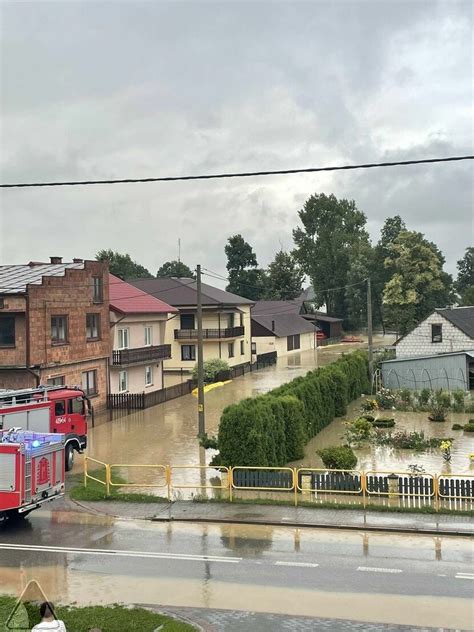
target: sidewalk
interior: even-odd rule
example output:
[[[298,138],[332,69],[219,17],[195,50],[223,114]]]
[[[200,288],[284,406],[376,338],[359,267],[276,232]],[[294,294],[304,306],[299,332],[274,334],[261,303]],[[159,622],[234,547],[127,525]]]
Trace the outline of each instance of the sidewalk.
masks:
[[[263,524],[276,526],[311,527],[417,533],[474,536],[473,521],[470,516],[454,515],[419,514],[354,510],[321,509],[285,506],[230,503],[204,503],[189,501],[178,501],[168,504],[133,503],[114,501],[88,502],[80,501],[79,506],[90,511],[124,519],[146,519],[159,522],[222,523],[247,524]]]

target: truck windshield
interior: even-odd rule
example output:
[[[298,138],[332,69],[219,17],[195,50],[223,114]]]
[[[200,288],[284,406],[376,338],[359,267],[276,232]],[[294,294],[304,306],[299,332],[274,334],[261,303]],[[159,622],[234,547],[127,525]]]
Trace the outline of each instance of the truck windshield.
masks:
[[[84,400],[81,396],[77,398],[71,399],[68,402],[68,410],[69,414],[77,414],[84,415]]]

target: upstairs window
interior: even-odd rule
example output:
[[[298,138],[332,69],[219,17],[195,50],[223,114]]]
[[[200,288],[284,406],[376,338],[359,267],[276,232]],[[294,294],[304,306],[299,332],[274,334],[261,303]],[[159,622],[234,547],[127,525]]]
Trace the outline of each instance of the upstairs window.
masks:
[[[442,324],[432,324],[431,327],[431,331],[432,343],[441,343],[443,339],[442,336]]]
[[[0,347],[15,347],[15,317],[8,315],[0,315]]]
[[[147,346],[151,346],[152,344],[152,327],[150,326],[145,326],[144,329],[144,345]]]
[[[129,348],[129,332],[128,328],[119,328],[117,332],[118,340],[118,349],[120,350]]]
[[[55,376],[47,379],[47,385],[54,386],[65,386],[65,378],[64,374],[59,376]]]
[[[229,358],[233,358],[234,356],[234,343],[232,342],[230,343],[228,343],[228,356]]]
[[[92,283],[93,303],[103,303],[103,281],[102,277],[92,277]]]
[[[87,340],[96,340],[100,338],[100,314],[86,314],[86,336]]]
[[[68,332],[67,319],[67,315],[57,315],[51,317],[51,340],[53,344],[65,344],[67,341]]]
[[[195,329],[195,318],[194,314],[181,314],[180,317],[180,328],[186,330],[191,330]]]

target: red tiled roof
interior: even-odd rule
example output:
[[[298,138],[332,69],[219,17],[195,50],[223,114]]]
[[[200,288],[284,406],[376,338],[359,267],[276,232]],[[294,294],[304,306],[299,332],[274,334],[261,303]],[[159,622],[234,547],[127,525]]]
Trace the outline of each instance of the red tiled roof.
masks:
[[[177,313],[176,309],[168,304],[111,274],[109,274],[109,300],[111,309],[125,314],[152,313]]]

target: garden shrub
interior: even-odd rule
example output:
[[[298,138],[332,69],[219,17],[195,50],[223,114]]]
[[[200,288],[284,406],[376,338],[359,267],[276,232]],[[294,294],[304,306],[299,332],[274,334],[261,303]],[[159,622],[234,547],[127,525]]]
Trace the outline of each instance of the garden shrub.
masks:
[[[346,429],[345,435],[348,445],[357,445],[364,441],[368,440],[371,436],[373,427],[371,422],[364,418],[365,417],[361,417],[353,421],[345,423]]]
[[[304,377],[299,377],[288,383],[280,386],[266,394],[231,405],[223,411],[218,436],[219,458],[214,459],[213,463],[230,466],[283,466],[288,462],[302,457],[305,443],[331,422],[334,417],[345,414],[348,403],[370,389],[367,354],[361,350],[343,356],[331,365],[311,371]]]
[[[214,358],[204,362],[203,368],[204,378],[204,383],[211,383],[215,381],[218,374],[224,371],[229,371],[229,366],[227,362],[219,358]],[[196,364],[193,369],[193,373],[192,375],[194,380],[197,380],[198,376],[198,369]]]
[[[395,420],[392,418],[377,418],[379,419],[374,419],[370,420],[373,427],[378,428],[387,428],[394,427],[395,425]]]
[[[438,405],[436,405],[431,408],[431,411],[429,417],[428,417],[430,421],[437,422],[444,422],[446,419],[446,409]]]
[[[429,401],[431,396],[431,392],[429,389],[425,388],[419,392],[418,397],[419,404],[422,406],[426,406],[427,405]]]
[[[317,453],[321,458],[324,464],[328,469],[337,470],[352,470],[357,464],[357,458],[352,449],[348,446],[335,446],[326,448],[317,451]]]
[[[457,391],[453,391],[452,395],[453,399],[453,403],[452,406],[453,412],[463,412],[464,410],[464,402],[465,398],[464,391],[460,390],[455,390]]]
[[[451,394],[439,388],[434,394],[434,398],[435,406],[439,408],[448,409],[451,407]]]
[[[452,430],[462,430],[464,429],[464,425],[457,423],[456,423],[452,425]]]
[[[474,420],[472,419],[470,419],[468,423],[465,425],[464,426],[464,432],[468,432],[469,433],[474,432]]]

